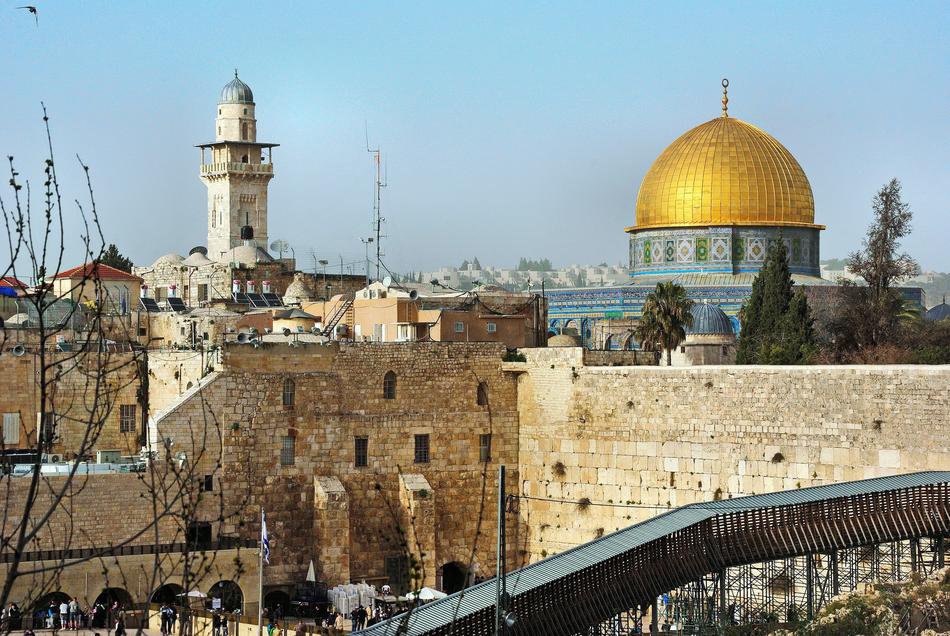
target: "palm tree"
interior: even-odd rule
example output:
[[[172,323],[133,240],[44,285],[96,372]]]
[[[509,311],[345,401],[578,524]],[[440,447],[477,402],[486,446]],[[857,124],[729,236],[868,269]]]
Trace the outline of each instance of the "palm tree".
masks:
[[[694,302],[689,299],[685,287],[671,282],[657,283],[656,289],[648,295],[643,308],[643,314],[635,332],[642,347],[650,351],[658,347],[666,351],[667,365],[671,366],[672,351],[686,338],[685,328],[692,326],[691,308]]]

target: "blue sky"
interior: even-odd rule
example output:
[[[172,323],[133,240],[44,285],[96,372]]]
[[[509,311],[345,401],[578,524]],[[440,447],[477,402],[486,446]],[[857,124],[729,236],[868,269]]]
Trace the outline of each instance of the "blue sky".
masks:
[[[259,140],[277,142],[270,206],[270,237],[288,239],[304,267],[311,252],[332,262],[360,260],[371,219],[373,166],[364,144],[364,121],[387,162],[389,184],[383,193],[386,263],[398,271],[429,269],[477,256],[483,264],[514,265],[520,256],[548,257],[557,265],[626,260],[625,226],[633,223],[635,196],[643,175],[663,148],[684,131],[719,114],[720,78],[730,78],[730,114],[756,124],[782,141],[801,162],[814,188],[818,222],[825,224],[822,257],[842,256],[861,244],[875,190],[896,175],[915,213],[914,233],[904,244],[927,269],[950,270],[947,249],[950,173],[950,5],[945,2],[642,3],[487,3],[41,2],[38,28],[15,0],[0,3],[0,47],[3,64],[0,152],[15,155],[22,174],[41,182],[41,99],[50,111],[59,166],[69,200],[82,194],[76,152],[90,165],[107,239],[143,265],[162,254],[205,243],[206,194],[199,180],[197,143],[211,141],[217,94],[236,68],[256,94]]]

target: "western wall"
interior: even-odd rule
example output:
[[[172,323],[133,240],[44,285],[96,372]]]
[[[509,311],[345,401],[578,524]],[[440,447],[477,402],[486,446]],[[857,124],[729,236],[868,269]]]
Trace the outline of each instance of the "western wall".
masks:
[[[584,366],[581,349],[523,349],[527,362],[503,364],[507,371],[518,374],[519,443],[520,513],[525,530],[522,547],[531,562],[685,504],[913,471],[950,468],[950,366],[836,366],[604,367]]]

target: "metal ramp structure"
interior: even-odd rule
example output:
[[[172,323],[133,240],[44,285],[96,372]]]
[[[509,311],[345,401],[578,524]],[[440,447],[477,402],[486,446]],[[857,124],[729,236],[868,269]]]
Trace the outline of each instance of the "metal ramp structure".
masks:
[[[771,612],[768,596],[776,596],[782,585],[794,593],[781,595],[781,619],[812,617],[831,596],[858,588],[862,583],[906,577],[911,571],[928,572],[945,566],[950,530],[950,471],[930,471],[828,485],[684,506],[517,570],[505,576],[508,600],[504,610],[517,616],[516,625],[504,633],[511,635],[571,635],[626,636],[632,633],[658,633],[661,614],[683,634],[721,633],[724,626],[764,621],[763,611]],[[495,578],[357,632],[366,636],[485,635],[495,634]]]

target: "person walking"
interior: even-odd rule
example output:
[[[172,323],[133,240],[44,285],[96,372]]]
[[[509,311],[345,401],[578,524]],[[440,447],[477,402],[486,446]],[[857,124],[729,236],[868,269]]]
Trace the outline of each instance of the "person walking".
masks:
[[[68,629],[69,625],[69,603],[65,600],[60,603],[59,608],[59,618],[60,616],[59,625],[59,629]]]
[[[126,636],[125,622],[125,618],[124,611],[116,611],[116,616],[115,631],[114,636]]]

